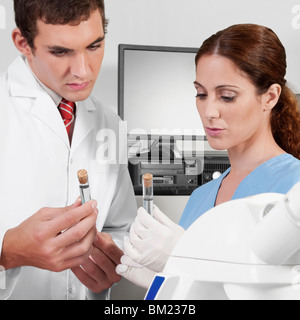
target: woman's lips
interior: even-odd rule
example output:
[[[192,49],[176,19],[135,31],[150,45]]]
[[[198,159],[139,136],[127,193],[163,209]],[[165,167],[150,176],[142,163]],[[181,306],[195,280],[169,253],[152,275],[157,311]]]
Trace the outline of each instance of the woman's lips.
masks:
[[[83,90],[87,88],[89,86],[90,82],[86,82],[82,83],[71,83],[67,85],[72,89],[72,90],[77,91]]]
[[[211,136],[217,136],[221,134],[224,130],[225,129],[215,128],[211,128],[207,127],[206,129],[206,133]]]

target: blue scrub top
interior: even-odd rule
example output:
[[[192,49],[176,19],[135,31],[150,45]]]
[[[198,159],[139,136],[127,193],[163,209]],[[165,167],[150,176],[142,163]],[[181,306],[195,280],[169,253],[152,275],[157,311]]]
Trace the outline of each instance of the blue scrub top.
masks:
[[[300,181],[300,161],[291,155],[289,154],[283,154],[265,162],[254,170],[241,182],[231,200],[239,199],[263,193],[276,193],[285,194],[296,184]],[[200,216],[215,206],[216,198],[223,179],[227,176],[231,169],[231,167],[217,179],[209,182],[194,191],[189,200],[186,206],[180,221],[179,224],[185,229],[189,228]]]

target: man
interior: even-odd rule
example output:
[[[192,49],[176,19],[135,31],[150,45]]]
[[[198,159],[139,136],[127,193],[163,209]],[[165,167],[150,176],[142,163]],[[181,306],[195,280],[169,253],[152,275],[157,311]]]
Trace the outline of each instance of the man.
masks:
[[[0,265],[5,268],[5,288],[0,288],[0,299],[75,299],[96,298],[93,293],[101,293],[97,298],[107,298],[107,289],[122,279],[114,272],[122,253],[115,242],[121,245],[136,212],[136,205],[132,186],[126,165],[106,161],[103,144],[108,148],[122,149],[108,139],[104,140],[105,132],[119,136],[119,117],[90,96],[100,70],[104,53],[106,20],[103,0],[14,0],[14,4],[17,28],[12,33],[14,44],[22,54],[10,66],[7,73],[0,76],[0,173],[2,180],[0,191]],[[92,200],[82,205],[80,199],[74,200],[79,196],[78,169],[88,169]]]

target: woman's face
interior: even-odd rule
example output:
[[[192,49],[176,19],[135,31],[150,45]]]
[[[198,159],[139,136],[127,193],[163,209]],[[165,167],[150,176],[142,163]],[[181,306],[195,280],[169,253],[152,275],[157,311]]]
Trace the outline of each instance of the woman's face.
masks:
[[[197,108],[203,124],[207,137],[208,141],[212,148],[219,150],[227,150],[238,147],[246,147],[260,137],[266,129],[271,130],[268,125],[269,119],[264,112],[264,107],[261,97],[257,95],[256,88],[248,78],[242,74],[231,60],[218,55],[203,55],[198,62],[195,86],[197,93]]]

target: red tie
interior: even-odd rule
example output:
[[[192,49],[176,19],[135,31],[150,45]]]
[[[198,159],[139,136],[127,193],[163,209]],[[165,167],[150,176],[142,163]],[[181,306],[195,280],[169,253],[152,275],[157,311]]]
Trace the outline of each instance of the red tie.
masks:
[[[73,102],[68,101],[64,99],[63,98],[58,108],[62,117],[63,120],[68,134],[71,139],[70,134],[73,122],[75,121],[75,115],[74,117],[75,111],[75,103]]]

